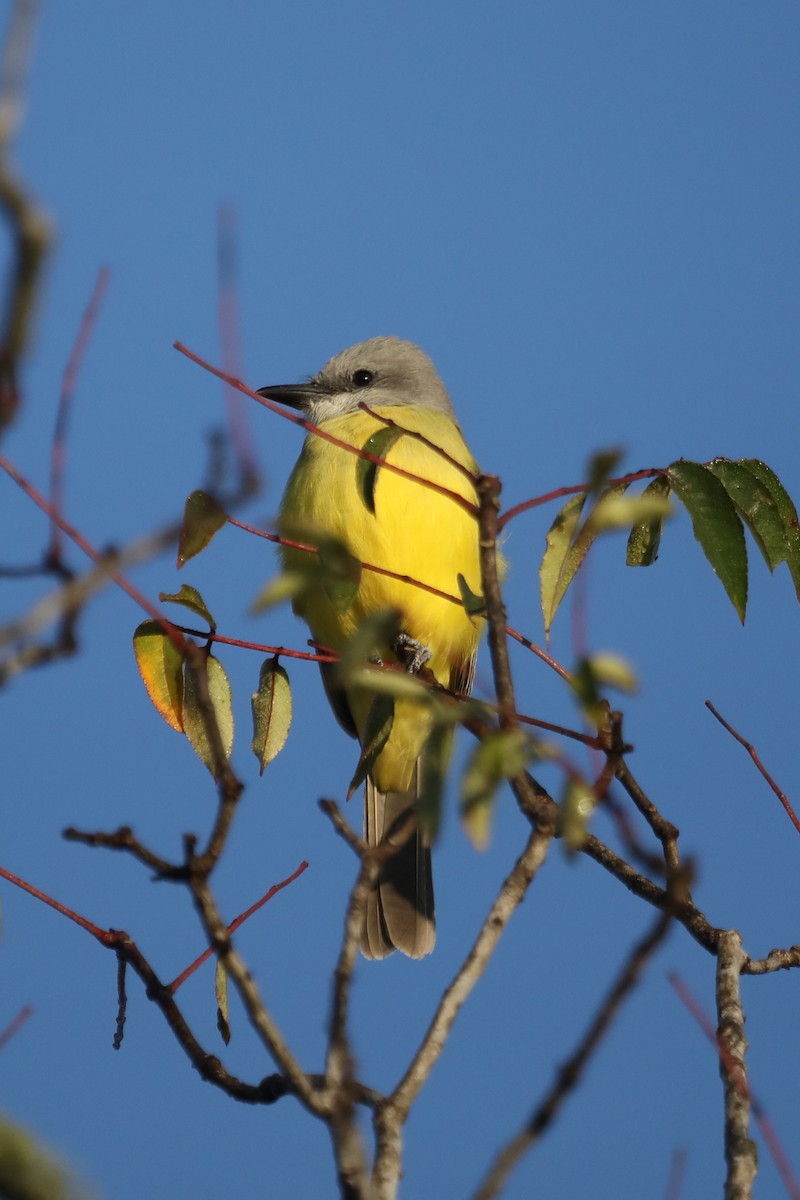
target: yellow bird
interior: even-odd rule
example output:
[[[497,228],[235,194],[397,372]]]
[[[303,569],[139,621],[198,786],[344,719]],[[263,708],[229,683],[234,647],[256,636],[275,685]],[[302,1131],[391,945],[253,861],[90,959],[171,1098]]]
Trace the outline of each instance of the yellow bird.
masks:
[[[459,598],[459,574],[475,594],[481,591],[477,519],[454,499],[379,466],[371,495],[365,496],[358,456],[310,432],[287,485],[281,507],[282,529],[314,545],[313,536],[337,539],[360,563],[378,567]],[[264,387],[259,394],[298,409],[309,421],[343,442],[359,449],[390,421],[417,438],[401,433],[380,458],[477,504],[473,483],[453,462],[475,474],[479,471],[465,443],[446,390],[428,356],[414,344],[394,337],[376,337],[337,354],[307,383]],[[367,617],[390,608],[400,612],[400,638],[377,649],[382,662],[407,662],[410,645],[417,670],[423,661],[442,685],[460,692],[470,691],[483,619],[469,616],[464,607],[406,581],[362,569],[355,597],[343,613],[322,586],[306,588],[294,601],[294,611],[307,621],[315,641],[340,653]],[[369,900],[361,949],[368,958],[383,958],[396,948],[415,959],[430,953],[435,943],[434,905],[429,846],[419,829],[383,867],[376,890]],[[427,708],[414,699],[396,699],[392,729],[366,780],[364,838],[373,846],[389,840],[419,796],[419,758],[431,728]],[[371,696],[362,688],[343,686],[333,665],[320,666],[331,707],[344,728],[363,743]],[[283,547],[282,556],[287,571],[308,566],[308,552]]]

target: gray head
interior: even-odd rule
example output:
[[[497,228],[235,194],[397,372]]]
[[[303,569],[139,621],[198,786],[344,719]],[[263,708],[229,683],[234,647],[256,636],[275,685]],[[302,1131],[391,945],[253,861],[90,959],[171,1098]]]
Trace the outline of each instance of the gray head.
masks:
[[[430,358],[415,344],[395,337],[386,336],[373,338],[348,348],[330,359],[316,375],[302,384],[269,386],[258,390],[259,394],[301,410],[314,425],[356,411],[362,402],[373,407],[412,405],[436,410],[454,418],[453,408],[448,394]]]

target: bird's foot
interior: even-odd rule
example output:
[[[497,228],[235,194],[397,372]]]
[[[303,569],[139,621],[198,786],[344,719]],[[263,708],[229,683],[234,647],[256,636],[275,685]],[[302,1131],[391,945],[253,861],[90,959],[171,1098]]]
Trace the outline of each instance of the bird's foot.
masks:
[[[405,667],[409,674],[417,674],[430,660],[432,656],[430,649],[404,632],[400,632],[393,641],[391,648],[399,660]]]

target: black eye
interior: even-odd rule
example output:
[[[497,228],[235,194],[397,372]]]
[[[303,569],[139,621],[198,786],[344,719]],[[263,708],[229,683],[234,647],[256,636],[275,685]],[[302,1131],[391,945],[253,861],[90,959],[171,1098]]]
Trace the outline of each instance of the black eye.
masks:
[[[354,372],[352,376],[352,382],[355,388],[363,388],[369,386],[372,382],[374,378],[374,373],[367,369],[359,369]]]

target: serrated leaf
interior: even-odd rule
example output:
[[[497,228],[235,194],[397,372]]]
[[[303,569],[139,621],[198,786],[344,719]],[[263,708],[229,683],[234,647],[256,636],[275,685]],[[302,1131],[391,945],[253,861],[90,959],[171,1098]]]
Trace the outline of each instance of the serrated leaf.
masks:
[[[216,623],[198,590],[184,583],[178,593],[159,593],[159,601],[174,603],[186,608],[198,615],[209,624],[211,631],[216,630]]]
[[[258,690],[251,697],[253,728],[252,750],[259,761],[261,775],[266,767],[277,755],[287,740],[292,718],[292,693],[288,675],[276,656],[265,660],[260,670]]]
[[[139,625],[133,636],[133,645],[138,668],[150,699],[157,711],[170,727],[183,733],[183,656],[160,624],[153,619]]]
[[[370,772],[386,743],[391,732],[394,719],[394,701],[389,695],[377,694],[372,701],[365,724],[363,745],[357,766],[348,789],[347,797],[348,801]]]
[[[201,686],[195,669],[186,662],[184,669],[184,729],[193,749],[216,780],[221,772],[205,727],[201,697]],[[212,655],[208,655],[206,661],[208,693],[215,717],[226,762],[230,757],[233,745],[234,729],[231,689],[222,663]]]
[[[190,559],[202,551],[210,542],[216,533],[227,521],[227,515],[214,498],[206,492],[198,489],[189,494],[186,500],[177,553],[177,564],[178,570]]]
[[[479,742],[470,756],[461,784],[461,815],[464,828],[476,849],[484,849],[488,843],[494,802],[500,784],[523,769],[533,756],[533,746],[530,739],[520,730],[506,730],[490,733]]]
[[[464,608],[468,616],[472,617],[485,615],[486,604],[483,596],[475,593],[471,590],[464,576],[458,572],[457,579],[459,591]]]
[[[556,516],[546,536],[546,547],[540,567],[540,595],[545,631],[548,637],[551,625],[565,590],[560,590],[560,582],[567,558],[586,498],[585,492],[570,498]]]
[[[373,514],[375,510],[375,490],[380,464],[372,462],[365,458],[356,457],[356,482],[359,493],[368,511]],[[363,445],[362,450],[376,457],[385,459],[389,451],[404,431],[394,426],[385,426],[374,432]]]
[[[740,461],[769,492],[775,502],[783,526],[785,542],[785,555],[780,561],[786,561],[799,600],[800,598],[800,527],[796,508],[788,493],[772,469],[760,460],[754,459],[745,459]]]
[[[747,555],[743,525],[734,505],[722,483],[710,469],[701,464],[680,460],[668,467],[668,475],[674,490],[691,517],[694,534],[712,568],[719,578],[741,621],[745,620],[748,588]]]
[[[770,571],[785,559],[786,545],[785,531],[776,502],[768,489],[760,482],[752,471],[742,463],[720,458],[707,463],[709,469],[719,478],[738,511],[750,530],[765,560]]]
[[[559,832],[570,852],[578,852],[585,842],[588,832],[588,822],[596,805],[596,799],[593,789],[581,779],[568,778],[561,802],[559,813]]]
[[[646,518],[634,524],[628,539],[626,553],[626,565],[634,567],[643,567],[651,565],[657,560],[663,528],[663,518]],[[651,481],[642,493],[642,499],[649,496],[661,497],[668,506],[671,487],[669,479],[664,475],[659,475]]]
[[[442,722],[434,725],[423,749],[419,763],[420,783],[417,802],[417,812],[421,827],[432,841],[437,836],[441,820],[442,802],[446,777],[453,746],[453,724]]]
[[[228,975],[222,961],[218,959],[216,964],[215,981],[215,993],[217,1005],[217,1028],[226,1047],[232,1038],[229,1023],[228,985]]]

